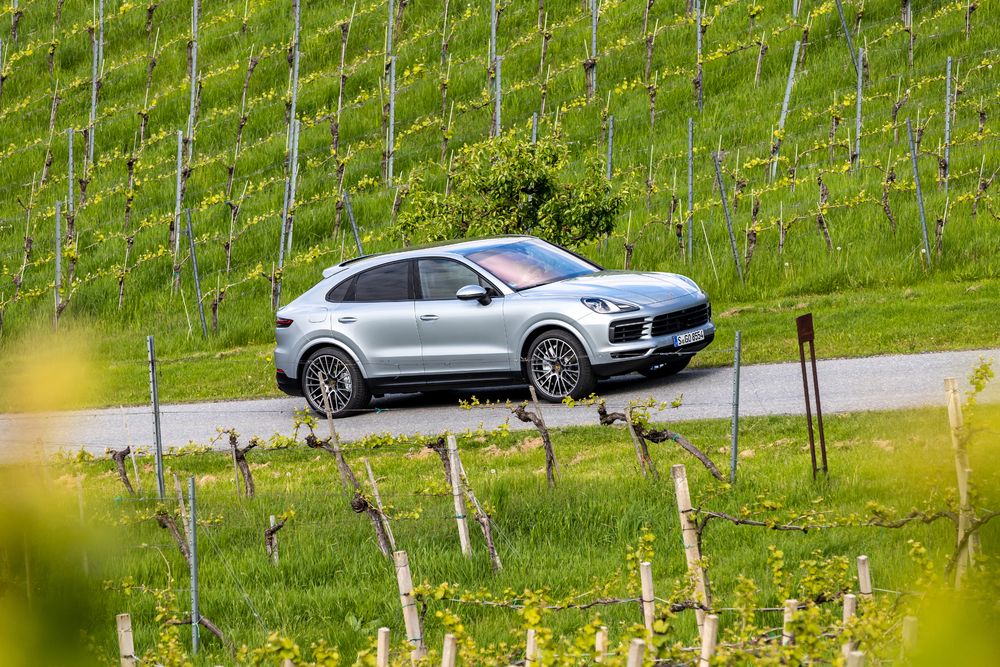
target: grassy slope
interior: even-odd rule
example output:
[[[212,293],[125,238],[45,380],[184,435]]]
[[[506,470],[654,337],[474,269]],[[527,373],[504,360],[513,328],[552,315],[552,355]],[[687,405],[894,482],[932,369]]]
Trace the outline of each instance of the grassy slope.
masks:
[[[798,22],[788,15],[788,3],[765,1],[751,35],[768,34],[761,84],[752,86],[757,51],[748,34],[748,2],[730,1],[713,6],[705,38],[705,112],[698,116],[692,102],[693,28],[673,6],[655,3],[649,23],[659,26],[653,62],[658,87],[655,129],[650,127],[648,92],[641,82],[644,50],[641,28],[643,2],[604,2],[599,38],[598,101],[585,105],[582,59],[590,23],[575,0],[546,2],[551,30],[549,86],[541,133],[554,131],[555,108],[578,165],[604,155],[602,120],[605,108],[615,115],[614,185],[631,193],[614,238],[583,250],[611,267],[621,266],[624,237],[638,239],[633,266],[690,273],[713,294],[718,312],[749,308],[730,320],[750,339],[749,357],[764,360],[787,356],[773,341],[787,339],[792,320],[753,316],[802,303],[826,309],[838,355],[988,345],[996,341],[987,321],[997,303],[998,249],[985,199],[973,219],[970,199],[984,155],[990,173],[997,99],[992,75],[997,29],[986,5],[974,16],[972,38],[965,40],[962,7],[938,3],[914,9],[918,42],[913,69],[908,69],[896,2],[867,2],[857,43],[868,43],[871,79],[866,85],[861,172],[847,175],[848,127],[853,136],[855,78],[832,2],[805,8]],[[284,103],[288,72],[283,49],[292,28],[286,5],[278,2],[251,3],[242,34],[244,4],[229,1],[206,7],[201,26],[202,98],[194,162],[185,201],[194,211],[206,304],[224,286],[219,332],[205,342],[187,332],[197,318],[187,266],[182,295],[170,294],[170,251],[162,254],[173,209],[175,131],[184,127],[188,95],[185,48],[189,9],[187,3],[162,3],[152,15],[158,58],[153,74],[146,143],[134,149],[152,37],[144,37],[145,7],[108,2],[106,62],[97,134],[97,158],[85,206],[79,211],[80,263],[64,326],[92,331],[112,375],[102,403],[138,400],[144,392],[141,366],[119,381],[117,367],[143,356],[142,336],[155,332],[162,357],[183,358],[229,351],[245,362],[196,366],[179,376],[172,398],[263,394],[272,391],[267,369],[239,350],[263,351],[271,337],[266,274],[275,260],[283,175]],[[8,50],[0,119],[9,130],[0,149],[0,259],[4,352],[31,341],[51,320],[52,206],[67,190],[65,128],[85,128],[89,106],[89,6],[65,6],[51,80],[45,56],[53,33],[54,0],[25,4],[18,43]],[[336,107],[339,28],[352,12],[348,3],[306,3],[303,8],[301,171],[293,257],[286,271],[285,300],[314,282],[320,268],[341,258],[345,240],[331,232],[336,190],[327,116]],[[346,181],[370,250],[394,247],[400,240],[386,230],[393,193],[380,184],[380,91],[385,5],[362,2],[356,9],[350,41],[340,157],[346,160]],[[397,37],[398,79],[396,173],[444,185],[440,148],[440,3],[412,3]],[[944,58],[951,54],[961,89],[953,131],[951,204],[944,254],[929,275],[921,268],[917,214],[904,130],[895,142],[889,114],[900,89],[911,91],[899,117],[921,118],[924,151],[936,151],[943,134]],[[483,60],[490,21],[481,3],[453,0],[451,7],[449,103],[455,102],[451,148],[484,138],[489,121]],[[523,133],[540,100],[538,16],[532,3],[512,3],[500,18],[499,51],[503,56],[504,126]],[[734,275],[709,155],[721,142],[731,198],[737,177],[748,182],[734,213],[738,243],[744,247],[752,196],[759,196],[758,244],[745,286]],[[814,12],[805,64],[796,77],[782,151],[782,173],[800,152],[796,182],[768,182],[763,166],[778,117],[793,43],[809,10]],[[685,201],[685,121],[696,116],[695,257],[685,266],[666,224],[672,195]],[[262,58],[249,84],[249,117],[232,198],[246,190],[236,228],[232,272],[225,271],[223,244],[230,234],[225,187],[247,57],[252,51]],[[45,157],[51,89],[57,78],[62,101],[56,120],[51,179],[36,191],[29,232],[35,244],[18,302],[12,303],[11,281],[20,268],[26,203]],[[934,156],[920,157],[930,227],[944,207],[944,191],[935,183]],[[836,250],[829,254],[815,228],[819,175],[832,192],[826,213]],[[890,198],[900,229],[893,235],[880,208],[881,182],[890,158],[898,176]],[[901,309],[906,290],[957,305],[942,320],[926,317],[933,304]],[[132,227],[123,230],[127,155],[138,152]],[[117,310],[117,274],[124,260],[126,237],[133,237],[123,309]],[[791,224],[783,255],[777,254],[778,217]],[[842,117],[831,159],[827,144],[832,113]],[[650,150],[653,156],[651,204],[644,206]],[[83,141],[76,137],[77,176],[82,173]],[[985,135],[978,136],[978,109],[986,110]],[[845,3],[851,24],[858,6]],[[961,283],[984,288],[971,296]]]
[[[677,448],[656,446],[652,454],[665,480],[646,484],[638,478],[627,435],[620,429],[589,427],[558,431],[554,440],[563,475],[557,490],[546,489],[541,448],[522,445],[522,435],[461,440],[464,464],[481,500],[492,508],[504,571],[494,577],[477,530],[473,536],[474,556],[464,560],[459,552],[450,497],[421,494],[444,489],[438,457],[407,443],[366,451],[350,450],[348,458],[357,471],[365,454],[379,476],[382,498],[399,517],[392,525],[398,544],[409,552],[416,580],[494,591],[547,587],[557,596],[586,591],[625,572],[625,554],[646,524],[656,535],[654,573],[658,594],[665,598],[685,571],[669,464],[686,463],[695,505],[734,513],[763,499],[779,502],[789,515],[814,511],[866,514],[869,501],[885,506],[893,516],[918,507],[943,505],[954,484],[954,470],[943,409],[830,417],[826,420],[831,480],[812,482],[800,418],[745,419],[737,487],[719,490],[703,468]],[[292,636],[303,648],[321,637],[332,641],[349,657],[384,623],[398,640],[402,632],[393,571],[377,553],[367,520],[352,513],[336,487],[336,469],[327,454],[298,449],[250,453],[259,495],[252,501],[234,499],[231,458],[217,453],[170,458],[169,469],[183,478],[192,473],[198,481],[201,557],[202,609],[238,643],[259,644],[270,630]],[[750,577],[761,587],[761,605],[780,603],[767,566],[767,545],[778,546],[796,580],[804,574],[797,565],[818,549],[824,556],[868,554],[876,588],[912,591],[919,570],[907,555],[911,538],[924,544],[941,567],[955,540],[950,528],[940,523],[897,530],[846,528],[801,535],[714,524],[703,537],[717,606],[731,606],[738,574]],[[72,489],[72,474],[83,474],[89,521],[104,529],[90,536],[94,580],[118,582],[128,577],[145,586],[164,586],[167,563],[173,571],[182,610],[186,607],[187,576],[178,552],[150,518],[153,504],[124,501],[109,461],[78,464],[55,475]],[[150,596],[104,591],[91,598],[99,608],[91,627],[97,647],[109,653],[114,641],[108,620],[114,612],[131,611],[139,647],[148,647],[154,638]],[[519,620],[510,612],[450,604],[478,643],[519,640]],[[1000,479],[990,462],[998,455],[996,438],[975,436],[971,449],[981,507],[992,508],[1000,501]],[[720,463],[726,458],[728,424],[722,420],[673,424]],[[261,537],[268,516],[291,509],[296,515],[280,534],[281,564],[276,568],[267,563]],[[640,616],[634,605],[599,609],[615,640]],[[558,634],[576,629],[595,614],[570,611],[548,616],[545,622]],[[442,630],[434,612],[447,606],[433,605],[426,630],[432,647],[440,645]],[[988,434],[1000,418],[995,408],[982,408],[975,421]],[[981,542],[986,553],[995,552],[1000,532],[990,525]],[[694,626],[687,614],[675,622],[681,640],[689,642]],[[210,640],[205,665],[221,658],[217,644]],[[60,555],[76,569],[76,545]],[[147,461],[142,478],[146,488],[154,481]],[[619,581],[608,594],[624,595],[624,582]]]

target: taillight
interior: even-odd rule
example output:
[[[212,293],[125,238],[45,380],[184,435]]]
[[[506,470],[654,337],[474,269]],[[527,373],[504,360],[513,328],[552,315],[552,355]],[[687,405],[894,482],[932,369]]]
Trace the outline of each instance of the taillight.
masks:
[[[293,324],[293,320],[286,318],[282,318],[278,317],[280,318],[276,318],[276,328],[287,328]]]

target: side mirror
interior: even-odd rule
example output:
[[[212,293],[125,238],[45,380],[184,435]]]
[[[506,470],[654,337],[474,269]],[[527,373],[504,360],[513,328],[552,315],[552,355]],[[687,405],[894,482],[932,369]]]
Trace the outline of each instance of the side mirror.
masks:
[[[487,290],[480,285],[470,285],[462,286],[456,293],[456,297],[460,300],[467,301],[475,300],[484,306],[489,304],[492,300]]]

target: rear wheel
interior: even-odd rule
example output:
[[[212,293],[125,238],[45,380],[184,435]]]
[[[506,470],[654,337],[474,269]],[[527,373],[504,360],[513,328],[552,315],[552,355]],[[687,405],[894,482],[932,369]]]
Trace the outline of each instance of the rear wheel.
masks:
[[[324,382],[328,392],[329,410],[334,418],[347,416],[364,408],[369,404],[371,397],[369,389],[358,367],[346,353],[334,347],[325,347],[317,350],[310,355],[304,365],[301,380],[303,393],[310,407],[319,414],[325,416],[327,410],[324,398]]]
[[[646,367],[639,370],[639,373],[649,378],[660,378],[672,376],[680,372],[686,368],[694,355],[686,354],[678,356],[666,356]]]
[[[529,348],[527,363],[527,373],[529,381],[535,388],[541,398],[550,402],[558,402],[567,396],[577,399],[583,398],[591,393],[596,385],[596,378],[585,350],[576,338],[570,334],[559,330],[553,330],[544,333],[535,340]]]

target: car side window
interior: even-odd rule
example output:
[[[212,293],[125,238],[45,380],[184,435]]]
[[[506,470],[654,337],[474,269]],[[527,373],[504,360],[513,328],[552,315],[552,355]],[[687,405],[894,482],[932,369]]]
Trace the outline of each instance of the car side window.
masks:
[[[420,259],[418,263],[418,274],[421,298],[425,300],[434,300],[455,299],[457,291],[462,287],[469,285],[480,285],[494,292],[491,286],[474,271],[461,263],[448,259]]]
[[[354,282],[354,278],[352,277],[343,281],[328,292],[326,297],[327,301],[337,303],[345,302],[351,300],[351,288]]]
[[[374,268],[359,274],[354,280],[353,301],[358,302],[374,302],[403,301],[410,300],[410,261],[395,262]]]

